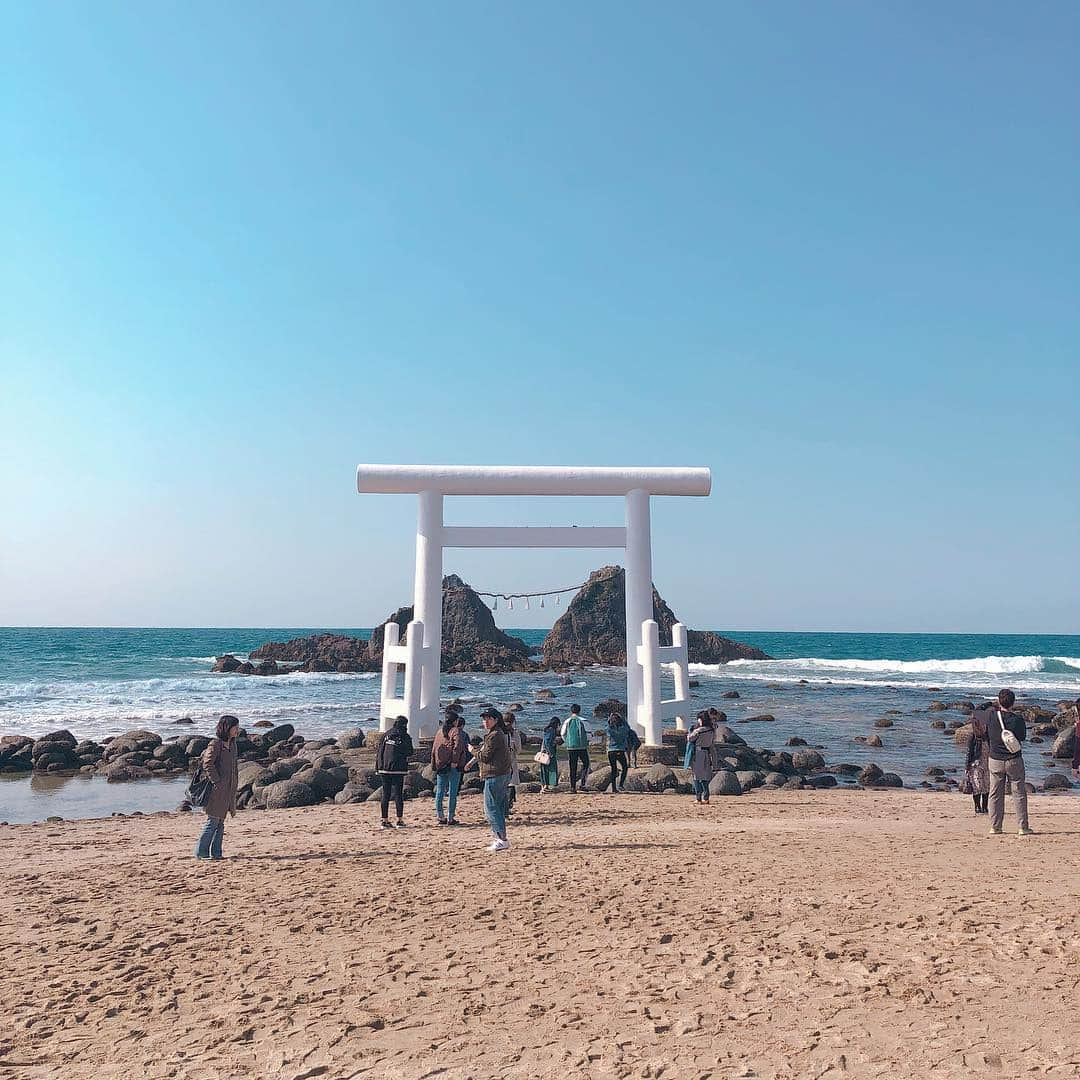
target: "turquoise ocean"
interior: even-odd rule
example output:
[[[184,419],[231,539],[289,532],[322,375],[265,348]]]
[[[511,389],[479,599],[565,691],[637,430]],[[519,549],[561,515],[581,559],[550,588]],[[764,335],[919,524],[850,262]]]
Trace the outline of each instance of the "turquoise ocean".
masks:
[[[1008,685],[1025,701],[1048,704],[1080,697],[1080,636],[749,632],[723,628],[720,633],[759,647],[777,659],[695,667],[691,675],[700,682],[693,692],[697,708],[717,703],[733,721],[768,713],[776,720],[737,728],[751,744],[779,748],[792,735],[822,747],[828,761],[861,763],[871,760],[917,784],[927,766],[954,766],[960,758],[951,738],[930,727],[932,700],[981,699]],[[173,735],[176,721],[189,716],[195,725],[180,730],[210,730],[220,713],[233,713],[249,726],[259,720],[291,723],[305,736],[331,736],[349,727],[371,727],[378,710],[379,680],[376,675],[300,674],[266,678],[211,674],[213,658],[228,651],[242,657],[262,643],[326,631],[369,637],[366,629],[281,627],[180,629],[0,628],[0,734],[39,734],[65,727],[80,737],[97,738],[138,727]],[[477,705],[523,703],[523,728],[532,731],[576,701],[588,711],[603,698],[626,696],[623,671],[593,667],[574,675],[571,687],[548,675],[444,675],[443,694]],[[874,732],[873,721],[889,713],[895,725],[881,732],[885,746],[869,750],[852,739]],[[1028,751],[1029,769],[1035,776],[1046,772],[1048,744]],[[513,631],[538,648],[545,630]],[[538,705],[534,696],[541,687],[555,691],[555,701]],[[722,694],[735,690],[739,699],[723,699]]]

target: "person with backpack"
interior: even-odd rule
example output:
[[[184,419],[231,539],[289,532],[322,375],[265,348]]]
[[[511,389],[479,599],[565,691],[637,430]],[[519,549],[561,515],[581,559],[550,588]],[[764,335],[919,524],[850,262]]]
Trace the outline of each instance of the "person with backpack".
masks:
[[[716,737],[716,731],[712,716],[706,711],[698,714],[699,724],[688,735],[688,744],[694,748],[691,764],[694,780],[696,801],[700,804],[709,802],[709,785],[715,773],[713,749]]]
[[[588,731],[581,715],[581,706],[575,703],[571,708],[571,712],[562,725],[561,736],[567,749],[570,771],[571,793],[577,793],[579,780],[583,789],[590,769],[590,763],[588,749]]]
[[[203,808],[206,814],[206,824],[196,846],[195,855],[197,859],[221,860],[225,818],[230,815],[235,817],[238,786],[238,755],[236,744],[240,730],[240,722],[235,716],[225,715],[218,720],[214,737],[203,752],[201,763],[206,778],[212,786],[207,800]]]
[[[627,735],[627,750],[630,766],[634,768],[638,768],[638,751],[642,744],[641,737],[633,726],[627,723],[628,732]]]
[[[431,748],[431,765],[436,777],[435,796],[436,821],[438,825],[458,825],[455,814],[462,776],[470,756],[468,742],[458,724],[459,717],[455,711],[447,709],[443,724],[437,732]],[[444,810],[447,794],[449,795],[449,815],[445,815]]]
[[[694,745],[688,736],[702,723],[702,719],[706,714],[703,710],[697,714],[688,731],[684,754],[683,768],[689,770],[692,766],[694,751]]]
[[[410,759],[415,751],[408,729],[408,719],[404,716],[397,716],[390,729],[379,736],[376,743],[376,769],[381,778],[381,828],[391,828],[388,818],[390,799],[394,799],[397,818],[396,827],[404,829],[403,810],[403,787]]]
[[[496,709],[485,709],[481,716],[486,734],[475,758],[479,763],[480,776],[484,783],[484,801],[485,813],[493,834],[493,841],[488,848],[488,852],[500,852],[510,847],[506,831],[506,820],[508,809],[508,789],[512,768],[510,748],[502,716]]]
[[[543,729],[540,754],[538,756],[542,790],[549,793],[556,791],[558,784],[557,748],[561,741],[560,732],[561,718],[554,715]],[[547,757],[547,762],[543,761],[543,756]]]
[[[1018,822],[1018,836],[1031,835],[1028,816],[1028,798],[1025,767],[1022,754],[1022,744],[1027,738],[1026,724],[1021,716],[1011,711],[1016,696],[1010,689],[1002,689],[997,696],[997,706],[988,710],[988,750],[990,781],[989,806],[991,821],[990,835],[1000,835],[1003,831],[1005,787],[1007,781],[1011,781]]]
[[[618,793],[620,784],[624,787],[628,770],[627,751],[629,740],[629,726],[618,712],[613,711],[609,714],[607,728],[607,745],[608,759],[611,771],[610,780],[610,793]],[[621,779],[617,782],[617,772],[621,768]]]

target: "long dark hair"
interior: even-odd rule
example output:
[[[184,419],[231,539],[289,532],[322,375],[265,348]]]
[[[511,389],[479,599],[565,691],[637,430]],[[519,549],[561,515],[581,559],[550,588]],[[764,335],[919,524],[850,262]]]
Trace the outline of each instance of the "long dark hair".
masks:
[[[713,719],[708,710],[705,710],[698,713],[696,719],[705,727],[715,730],[715,725]]]
[[[230,733],[233,727],[239,727],[240,722],[237,717],[229,715],[222,715],[218,721],[215,734],[218,739],[224,742],[230,741]]]
[[[453,711],[447,710],[442,727],[442,734],[448,739],[452,731],[456,728],[458,721],[458,716]]]

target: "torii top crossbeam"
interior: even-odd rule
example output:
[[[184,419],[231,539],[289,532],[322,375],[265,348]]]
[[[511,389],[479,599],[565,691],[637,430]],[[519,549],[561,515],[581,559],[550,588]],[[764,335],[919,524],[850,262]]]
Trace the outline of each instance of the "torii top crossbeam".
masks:
[[[711,471],[707,468],[644,467],[638,468],[599,467],[455,465],[364,465],[357,468],[357,488],[359,493],[410,494],[432,491],[448,495],[624,496],[635,490],[642,490],[651,495],[708,496],[711,489]]]
[[[398,465],[364,464],[357,467],[357,491],[363,493],[418,495],[413,624],[420,632],[409,634],[408,649],[390,631],[384,651],[382,706],[384,730],[390,710],[407,713],[412,734],[432,734],[437,720],[441,642],[441,591],[443,552],[447,547],[612,547],[625,549],[628,720],[644,730],[647,746],[661,745],[662,704],[658,696],[659,666],[661,653],[679,652],[685,675],[686,647],[657,650],[652,621],[651,496],[707,496],[712,488],[709,468],[681,467],[595,467],[483,465]],[[625,527],[567,527],[563,528],[447,526],[443,519],[444,496],[494,496],[616,496],[625,499]],[[398,663],[405,667],[405,693],[400,698],[396,690]],[[641,648],[649,658],[643,667],[639,658]]]

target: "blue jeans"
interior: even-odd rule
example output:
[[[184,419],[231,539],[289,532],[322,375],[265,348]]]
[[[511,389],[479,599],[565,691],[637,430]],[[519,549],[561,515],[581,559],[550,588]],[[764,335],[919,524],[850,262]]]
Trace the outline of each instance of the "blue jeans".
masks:
[[[222,841],[224,830],[224,820],[207,816],[206,824],[195,849],[195,857],[219,859],[222,857]]]
[[[698,798],[709,799],[709,785],[710,781],[702,779],[695,778],[694,782],[695,794]]]
[[[486,778],[484,782],[484,804],[486,817],[496,838],[506,840],[506,818],[509,806],[509,796],[508,789],[510,777],[509,773],[504,775]]]
[[[444,811],[444,803],[445,797],[449,792],[449,819],[454,819],[459,789],[462,777],[461,769],[450,767],[444,771],[436,774],[435,799],[435,808],[438,821],[445,820]]]
[[[687,741],[684,757],[683,769],[687,769],[691,768],[692,758],[693,758],[694,744],[689,741]]]

